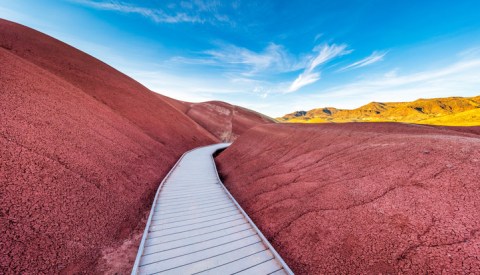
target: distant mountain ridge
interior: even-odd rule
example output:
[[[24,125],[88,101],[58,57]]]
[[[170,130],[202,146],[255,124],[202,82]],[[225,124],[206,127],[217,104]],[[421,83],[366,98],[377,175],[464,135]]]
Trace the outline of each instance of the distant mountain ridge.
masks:
[[[420,99],[410,102],[391,102],[387,103],[379,102],[372,102],[358,108],[351,110],[329,107],[314,109],[307,111],[297,111],[276,119],[281,122],[298,123],[331,123],[354,122],[400,122],[424,124],[436,125],[459,126],[471,126],[480,125],[480,95],[473,97],[455,97],[424,99]]]

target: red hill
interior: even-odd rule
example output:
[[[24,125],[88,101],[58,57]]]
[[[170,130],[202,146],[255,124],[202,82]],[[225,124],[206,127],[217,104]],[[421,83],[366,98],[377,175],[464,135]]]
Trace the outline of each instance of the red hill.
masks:
[[[275,120],[263,115],[241,107],[218,101],[208,101],[210,102],[196,103],[191,103],[186,113],[191,118],[206,129],[216,137],[222,141],[227,142],[231,142],[233,141],[247,130],[257,125],[275,123]]]
[[[248,131],[218,157],[219,170],[229,190],[276,248],[296,274],[460,274],[480,272],[480,203],[480,144],[479,127],[449,128],[389,123],[348,123],[315,125],[283,124],[259,126]]]
[[[138,237],[144,225],[142,219],[149,209],[155,190],[164,176],[182,153],[194,147],[218,142],[217,138],[189,117],[180,107],[184,103],[155,94],[129,77],[100,61],[72,47],[39,32],[11,22],[0,20],[0,241],[0,273],[95,273],[109,271],[129,272],[138,244]],[[210,120],[216,116],[208,115]]]
[[[178,109],[186,114],[218,139],[224,142],[233,142],[238,137],[246,131],[251,128],[258,125],[265,124],[277,123],[277,121],[269,117],[251,110],[224,102],[218,101],[212,101],[197,103],[193,103],[176,100],[162,95],[158,95],[162,98]]]

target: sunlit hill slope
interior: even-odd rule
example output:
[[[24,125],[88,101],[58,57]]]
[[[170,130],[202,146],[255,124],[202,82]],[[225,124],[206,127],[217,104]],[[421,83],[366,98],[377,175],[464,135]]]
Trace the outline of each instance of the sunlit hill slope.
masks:
[[[349,122],[401,122],[423,124],[455,126],[473,126],[480,125],[480,96],[466,98],[462,97],[457,97],[426,99],[421,99],[411,102],[393,102],[389,103],[373,102],[352,110],[338,109],[330,107],[314,109],[307,112],[303,111],[298,111],[276,119],[282,122],[310,123]]]

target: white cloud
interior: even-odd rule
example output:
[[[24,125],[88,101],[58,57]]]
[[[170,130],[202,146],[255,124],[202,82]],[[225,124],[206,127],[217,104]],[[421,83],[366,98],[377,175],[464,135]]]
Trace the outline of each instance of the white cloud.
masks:
[[[271,43],[261,51],[257,52],[241,47],[229,44],[222,44],[216,49],[205,51],[196,58],[175,57],[167,61],[174,64],[179,63],[204,66],[216,66],[220,68],[224,71],[224,76],[230,79],[232,83],[238,82],[255,84],[254,89],[250,86],[248,90],[260,90],[258,83],[261,83],[262,91],[268,91],[263,93],[265,95],[272,93],[286,93],[295,91],[304,86],[314,83],[320,79],[321,73],[315,69],[324,64],[337,57],[351,53],[345,44],[338,45],[337,44],[316,46],[313,50],[315,54],[305,54],[293,55],[289,52],[281,45]],[[265,80],[273,75],[297,71],[304,70],[294,81],[290,83],[269,81]]]
[[[131,70],[127,70],[126,74],[138,81],[151,90],[176,99],[193,102],[213,100],[218,100],[232,95],[251,94],[258,93],[257,96],[264,96],[265,91],[254,90],[254,88],[262,84],[259,82],[240,82],[233,83],[228,79],[221,76],[210,76],[200,75],[196,76],[188,75],[183,76],[172,72],[167,72],[163,70],[157,70],[153,68],[147,70],[147,63],[143,69]]]
[[[387,52],[380,52],[374,51],[371,55],[363,59],[353,63],[349,65],[344,67],[337,71],[344,71],[346,70],[358,68],[373,64],[377,62],[382,61]]]
[[[399,69],[397,68],[394,69],[389,71],[384,74],[384,77],[389,78],[397,77],[398,75]]]
[[[171,10],[167,11],[159,8],[149,8],[138,6],[123,2],[115,1],[72,0],[69,0],[73,2],[96,9],[105,10],[136,14],[143,16],[157,23],[200,23],[229,22],[229,17],[218,13],[217,8],[219,6],[219,2],[213,1],[202,1],[198,0],[191,2],[181,2],[177,11],[171,11],[176,7],[170,5],[166,6]]]
[[[473,47],[464,50],[457,54],[457,56],[461,57],[465,59],[472,58],[476,58],[480,56],[480,47]]]
[[[221,5],[222,4],[218,1],[216,1],[208,0],[210,1],[204,0],[193,0],[192,3],[194,7],[201,11],[209,11],[216,12]]]
[[[234,82],[240,79],[245,83],[247,80],[251,82],[261,82],[263,87],[269,87],[262,89],[273,93],[288,93],[296,91],[305,86],[314,83],[320,79],[321,73],[317,68],[335,58],[351,53],[353,51],[348,49],[346,44],[324,44],[317,46],[313,49],[313,53],[302,53],[295,55],[289,52],[284,46],[273,43],[270,44],[260,51],[256,51],[230,44],[215,43],[219,46],[214,49],[205,51],[194,57],[184,57],[178,56],[172,58],[166,62],[177,66],[183,64],[213,67],[217,67],[223,71],[223,75]],[[282,74],[294,72],[296,71],[302,71],[291,83],[280,82],[272,79],[284,78]]]
[[[246,69],[242,72],[247,75],[253,75],[267,70],[271,73],[287,72],[300,69],[305,65],[301,58],[297,58],[289,53],[283,46],[271,43],[262,52],[255,52],[245,48],[232,45],[221,45],[218,49],[206,51],[203,53],[207,56],[203,59],[206,62],[214,60],[218,65],[225,66],[237,66],[239,70]]]
[[[25,25],[42,31],[54,29],[58,29],[56,25],[44,21],[39,18],[30,15],[19,11],[18,9],[13,9],[5,7],[0,6],[0,18]]]
[[[11,19],[9,20],[14,20],[18,18],[22,19],[26,17],[25,15],[16,11],[14,11],[10,9],[5,8],[0,6],[0,18]]]
[[[302,87],[313,83],[319,80],[320,78],[320,73],[318,72],[305,72],[301,74],[291,83],[291,84],[287,91],[287,92],[291,92],[296,91]]]
[[[454,96],[471,96],[480,95],[480,57],[475,59],[461,60],[444,67],[407,74],[399,75],[397,70],[391,71],[379,76],[375,76],[362,80],[324,90],[319,94],[309,98],[307,104],[313,101],[318,105],[332,106],[342,108],[355,108],[372,101],[381,101],[385,102],[400,101],[411,101],[420,98],[445,97]]]
[[[314,83],[320,79],[320,72],[314,72],[315,68],[337,57],[351,53],[351,50],[347,50],[347,45],[343,44],[339,45],[334,44],[330,45],[327,44],[325,45],[315,47],[314,51],[318,51],[318,54],[312,59],[310,61],[304,70],[291,84],[287,91],[288,92],[292,92],[296,91],[304,86]]]
[[[403,73],[397,67],[384,73],[367,76],[360,80],[328,88],[314,95],[309,95],[293,93],[283,94],[293,83],[278,83],[253,79],[248,77],[239,77],[235,78],[235,74],[216,76],[187,76],[183,77],[171,72],[167,73],[155,70],[141,71],[127,73],[151,89],[171,97],[188,101],[226,100],[231,103],[247,107],[274,117],[278,117],[295,110],[307,110],[327,106],[342,108],[356,108],[369,102],[374,101],[390,102],[395,101],[410,101],[422,98],[457,96],[472,96],[480,94],[480,56],[472,57],[460,59],[443,67],[408,73]],[[298,82],[305,83],[316,81],[320,76],[320,72],[311,71],[311,74],[301,74],[312,79],[302,79]],[[332,60],[327,58],[311,58],[305,70],[310,70],[322,60]],[[333,56],[324,54],[322,56]]]
[[[194,7],[192,2],[185,1],[181,1],[180,4],[181,7],[184,8],[189,9],[193,9],[193,7]]]
[[[314,38],[314,42],[318,41],[320,38],[324,36],[324,34],[322,33],[317,34]]]
[[[176,13],[172,15],[166,14],[163,10],[159,9],[153,9],[142,7],[140,7],[125,3],[121,2],[105,2],[101,1],[79,0],[74,0],[72,1],[89,7],[97,9],[105,10],[114,11],[125,13],[131,13],[141,15],[154,21],[158,23],[166,23],[195,22],[202,22],[198,16],[191,16],[184,13]]]

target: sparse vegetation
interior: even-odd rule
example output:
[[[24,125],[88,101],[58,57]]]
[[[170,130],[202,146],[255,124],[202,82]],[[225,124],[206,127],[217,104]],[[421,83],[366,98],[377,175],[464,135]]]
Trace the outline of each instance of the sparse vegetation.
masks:
[[[458,97],[427,99],[421,99],[411,102],[400,102],[390,103],[372,102],[356,109],[350,110],[331,108],[324,108],[314,109],[307,112],[303,111],[297,111],[277,119],[279,121],[293,123],[333,123],[356,122],[398,122],[422,124],[453,126],[475,126],[480,125],[480,96],[466,98]]]

